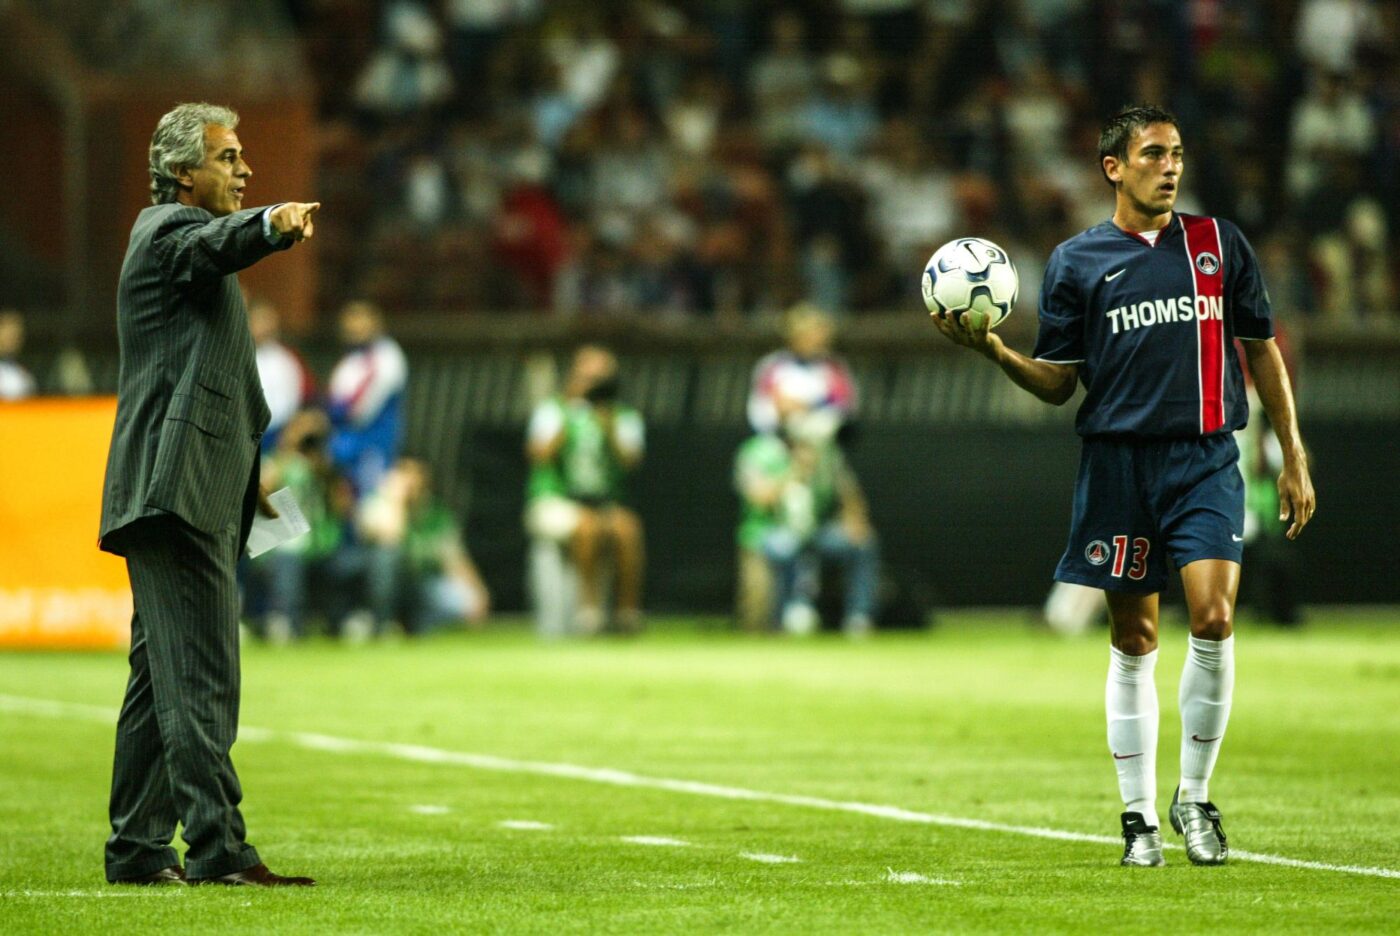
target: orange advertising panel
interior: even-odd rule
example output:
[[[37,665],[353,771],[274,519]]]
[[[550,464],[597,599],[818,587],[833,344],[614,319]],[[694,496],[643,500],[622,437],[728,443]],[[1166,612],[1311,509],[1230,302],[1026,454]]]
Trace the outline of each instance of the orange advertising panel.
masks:
[[[124,560],[96,549],[107,450],[115,415],[115,398],[41,400],[0,404],[0,648],[114,648],[128,643],[132,603]]]

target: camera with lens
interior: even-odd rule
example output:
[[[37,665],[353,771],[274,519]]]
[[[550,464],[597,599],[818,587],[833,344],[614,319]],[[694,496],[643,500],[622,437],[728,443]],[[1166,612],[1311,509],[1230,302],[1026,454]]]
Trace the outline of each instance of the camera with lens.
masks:
[[[615,402],[618,398],[620,389],[619,381],[615,375],[604,379],[590,387],[584,394],[584,398],[589,402],[595,404],[607,404]]]

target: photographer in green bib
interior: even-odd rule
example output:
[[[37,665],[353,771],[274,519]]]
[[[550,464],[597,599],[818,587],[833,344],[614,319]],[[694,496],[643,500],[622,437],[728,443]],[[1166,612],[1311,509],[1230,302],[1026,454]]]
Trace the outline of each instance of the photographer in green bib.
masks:
[[[624,504],[627,478],[638,468],[645,450],[644,425],[639,412],[618,400],[617,360],[607,349],[590,345],[576,351],[563,393],[544,400],[535,409],[528,428],[527,451],[531,464],[527,495],[526,525],[533,538],[557,541],[573,562],[578,582],[576,629],[588,635],[603,630],[606,620],[602,603],[607,565],[601,560],[610,554],[615,589],[617,630],[629,633],[641,629],[640,604],[644,559],[642,525],[636,513]]]

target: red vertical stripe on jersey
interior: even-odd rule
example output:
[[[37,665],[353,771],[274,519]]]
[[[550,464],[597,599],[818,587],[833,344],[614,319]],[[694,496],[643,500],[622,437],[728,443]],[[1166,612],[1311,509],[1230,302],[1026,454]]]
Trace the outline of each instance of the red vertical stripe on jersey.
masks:
[[[1194,278],[1197,333],[1200,404],[1200,430],[1203,435],[1219,431],[1224,424],[1224,381],[1225,351],[1223,265],[1224,261],[1218,226],[1213,218],[1181,215],[1185,247]]]

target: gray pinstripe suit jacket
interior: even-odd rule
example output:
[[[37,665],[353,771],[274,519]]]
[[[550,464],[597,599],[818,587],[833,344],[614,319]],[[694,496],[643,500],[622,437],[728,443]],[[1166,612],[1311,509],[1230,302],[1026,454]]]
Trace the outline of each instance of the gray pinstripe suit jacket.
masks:
[[[263,235],[260,208],[244,209],[218,219],[201,208],[166,203],[144,209],[134,223],[119,282],[117,316],[120,359],[118,406],[106,471],[99,542],[103,550],[124,554],[122,531],[137,519],[171,513],[197,529],[212,533],[240,520],[261,434],[269,422],[269,413],[256,369],[254,348],[236,272],[293,242],[271,245]]]

